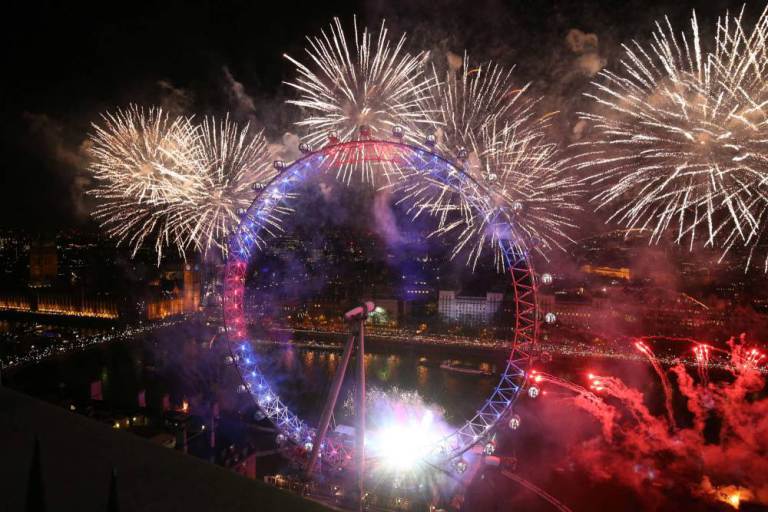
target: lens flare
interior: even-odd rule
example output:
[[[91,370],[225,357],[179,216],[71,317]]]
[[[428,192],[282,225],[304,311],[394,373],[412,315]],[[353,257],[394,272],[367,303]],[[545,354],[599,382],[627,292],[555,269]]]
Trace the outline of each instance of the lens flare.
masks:
[[[433,413],[429,410],[425,410],[419,417],[396,420],[389,424],[372,431],[370,435],[370,443],[371,455],[379,460],[384,470],[394,472],[413,472],[423,465],[433,450],[434,445],[443,437],[442,431],[435,428]]]

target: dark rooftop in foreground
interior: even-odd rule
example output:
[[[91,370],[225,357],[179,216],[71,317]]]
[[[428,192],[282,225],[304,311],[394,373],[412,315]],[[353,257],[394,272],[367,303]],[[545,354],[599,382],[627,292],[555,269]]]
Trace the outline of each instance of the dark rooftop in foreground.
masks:
[[[329,509],[310,501],[241,476],[225,469],[155,444],[126,432],[115,431],[108,426],[0,386],[0,512],[24,511],[30,475],[36,435],[39,439],[42,482],[46,511],[107,512],[113,466],[117,471],[117,494],[120,512],[183,511],[321,511]]]

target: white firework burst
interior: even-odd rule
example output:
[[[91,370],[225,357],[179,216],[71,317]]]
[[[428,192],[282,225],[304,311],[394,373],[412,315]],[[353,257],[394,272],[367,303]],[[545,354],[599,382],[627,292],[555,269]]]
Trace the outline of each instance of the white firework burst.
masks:
[[[751,34],[743,30],[743,10],[736,18],[727,14],[717,21],[714,40],[709,43],[702,40],[695,12],[692,19],[690,32],[677,35],[668,19],[657,24],[651,42],[644,46],[637,42],[625,46],[619,70],[602,72],[588,96],[595,101],[595,112],[582,112],[581,117],[592,125],[592,137],[582,144],[579,168],[589,170],[588,182],[601,188],[594,198],[598,209],[610,210],[610,219],[630,228],[649,229],[654,243],[666,232],[672,232],[677,242],[687,241],[692,245],[697,238],[703,238],[705,245],[750,243],[755,237],[766,201],[766,179],[768,167],[768,117],[765,110],[768,88],[764,79],[767,64],[765,42],[768,35],[768,20],[764,11]]]
[[[536,248],[543,255],[553,248],[562,248],[571,239],[567,232],[575,227],[572,212],[579,209],[577,201],[581,191],[578,183],[568,175],[566,166],[555,144],[546,142],[547,121],[555,112],[539,116],[535,113],[538,100],[527,97],[528,85],[516,87],[510,71],[492,63],[471,68],[465,55],[463,66],[457,72],[449,71],[432,91],[432,95],[423,105],[425,113],[431,113],[437,126],[436,149],[450,159],[455,161],[480,185],[476,189],[457,196],[435,188],[420,187],[418,203],[441,217],[437,233],[460,230],[454,255],[467,249],[468,261],[474,266],[486,245],[493,247],[498,269],[504,268],[502,240],[514,240]]]
[[[102,115],[102,125],[93,124],[94,131],[90,137],[90,167],[96,186],[89,192],[100,201],[93,214],[110,236],[130,246],[133,256],[147,239],[152,239],[159,261],[165,248],[173,245],[183,255],[187,245],[188,224],[184,215],[190,202],[195,200],[201,192],[201,184],[197,164],[197,146],[198,132],[188,117],[172,119],[159,108],[145,108],[132,105],[126,109]]]
[[[467,171],[481,186],[481,193],[485,199],[479,207],[471,208],[477,213],[465,219],[455,252],[469,248],[468,259],[474,265],[487,245],[494,250],[496,264],[499,270],[504,270],[503,249],[505,240],[515,241],[535,250],[545,257],[554,249],[564,250],[566,244],[573,241],[569,233],[577,228],[573,214],[579,210],[578,200],[583,188],[568,170],[567,160],[562,158],[556,144],[546,142],[541,118],[534,118],[530,124],[497,126],[493,123],[484,127],[477,138],[475,162],[466,164]]]
[[[304,141],[312,146],[320,146],[335,138],[342,142],[361,138],[388,139],[396,128],[401,129],[406,140],[417,141],[429,122],[419,107],[433,83],[423,72],[422,54],[411,55],[404,50],[405,35],[393,43],[383,21],[376,36],[365,28],[360,34],[355,18],[351,40],[344,32],[340,20],[336,17],[328,32],[322,31],[320,36],[307,38],[309,46],[305,51],[310,62],[308,66],[286,54],[286,58],[296,65],[298,77],[288,84],[298,92],[299,98],[288,102],[302,108],[307,115],[298,124],[309,132]]]
[[[433,67],[432,73],[435,86],[430,89],[430,93],[421,104],[425,117],[433,120],[433,124],[436,128],[436,149],[453,160],[465,160],[470,152],[478,153],[483,151],[480,135],[487,125],[509,123],[518,126],[532,117],[536,101],[531,101],[525,96],[530,84],[518,88],[515,84],[512,73],[513,68],[507,69],[492,62],[474,67],[470,66],[466,53],[461,68],[456,71],[448,70],[443,76]]]
[[[226,116],[220,123],[213,118],[206,118],[200,127],[198,164],[204,193],[196,196],[194,201],[188,203],[189,242],[204,254],[214,246],[226,254],[228,237],[240,221],[243,211],[250,206],[256,194],[253,186],[267,183],[275,174],[266,140],[262,132],[251,135],[249,125],[239,127]]]

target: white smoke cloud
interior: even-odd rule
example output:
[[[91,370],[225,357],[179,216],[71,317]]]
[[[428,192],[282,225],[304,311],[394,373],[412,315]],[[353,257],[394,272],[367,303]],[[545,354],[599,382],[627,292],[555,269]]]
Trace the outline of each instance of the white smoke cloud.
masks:
[[[463,63],[463,57],[450,51],[446,51],[446,58],[449,69],[453,72],[457,71],[462,68]]]
[[[241,117],[251,120],[255,118],[256,110],[255,100],[246,92],[244,85],[235,78],[227,66],[223,66],[222,69],[224,76],[226,91],[230,102],[237,117]]]
[[[188,113],[192,104],[193,96],[191,92],[185,89],[176,86],[168,80],[160,80],[156,83],[160,88],[162,92],[162,97],[160,101],[160,105],[163,110],[173,116],[183,115]]]
[[[301,152],[299,149],[300,140],[299,136],[291,132],[285,132],[280,141],[271,142],[268,147],[270,154],[276,159],[282,160],[286,162],[291,162],[297,159],[301,156]]]
[[[596,34],[592,33],[586,33],[578,29],[570,29],[566,37],[566,43],[572,52],[581,54],[587,51],[598,51],[599,40]]]
[[[579,56],[576,61],[577,68],[585,75],[591,77],[595,76],[606,64],[606,59],[602,58],[595,52],[591,52]]]
[[[236,79],[227,66],[222,67],[225,83],[225,90],[235,118],[244,119],[251,123],[252,128],[260,129],[268,120],[258,118],[257,100],[246,92],[244,84]],[[299,149],[300,137],[293,132],[287,131],[277,140],[270,141],[268,148],[270,155],[275,159],[291,162],[299,158],[302,154]],[[265,112],[262,107],[261,114]]]
[[[580,73],[586,76],[591,77],[595,76],[607,63],[606,59],[601,56],[599,52],[599,40],[597,35],[593,33],[586,33],[578,29],[574,28],[567,33],[565,40],[568,49],[573,53],[577,55],[575,62],[575,70]]]
[[[381,191],[376,194],[372,208],[375,229],[379,235],[383,238],[389,247],[397,247],[402,243],[403,239],[401,234],[393,211],[391,205],[391,193],[387,191]]]

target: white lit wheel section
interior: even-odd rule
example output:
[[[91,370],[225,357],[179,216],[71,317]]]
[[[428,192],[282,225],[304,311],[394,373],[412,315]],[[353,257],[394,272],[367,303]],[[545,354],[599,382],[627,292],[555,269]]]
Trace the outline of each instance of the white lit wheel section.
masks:
[[[294,190],[307,179],[319,173],[334,173],[341,182],[349,182],[352,172],[361,172],[365,182],[408,187],[410,182],[433,183],[455,195],[457,199],[479,212],[491,212],[489,194],[462,169],[427,149],[392,141],[361,140],[332,145],[308,154],[287,166],[276,163],[279,174],[261,189],[252,204],[242,216],[242,220],[229,242],[229,254],[226,266],[223,306],[227,337],[234,362],[242,379],[242,390],[248,392],[264,414],[279,430],[281,440],[309,448],[314,440],[315,430],[290,410],[261,370],[248,333],[244,303],[246,275],[250,259],[264,247],[279,229],[279,219],[292,214],[290,205]],[[474,446],[486,444],[497,429],[515,418],[514,405],[525,386],[539,327],[536,297],[536,280],[524,243],[516,237],[499,241],[514,298],[514,327],[507,342],[510,352],[500,379],[491,394],[462,426],[427,450],[436,464],[450,463]],[[321,455],[324,465],[344,466],[351,457],[342,443],[329,436],[321,448]]]

